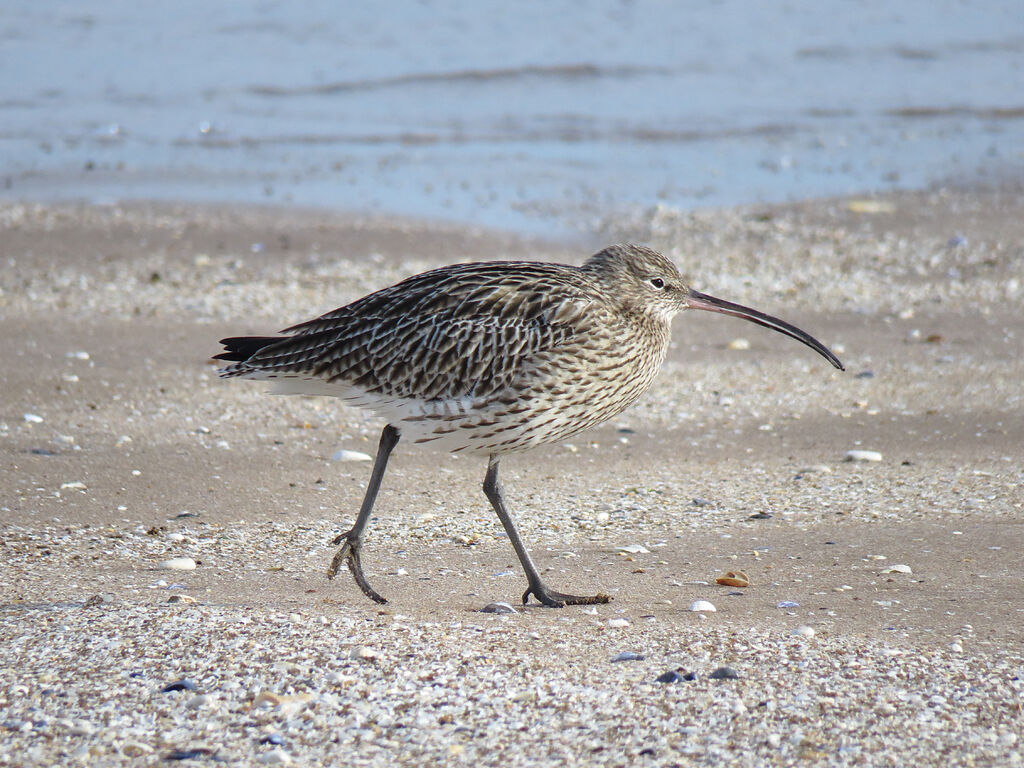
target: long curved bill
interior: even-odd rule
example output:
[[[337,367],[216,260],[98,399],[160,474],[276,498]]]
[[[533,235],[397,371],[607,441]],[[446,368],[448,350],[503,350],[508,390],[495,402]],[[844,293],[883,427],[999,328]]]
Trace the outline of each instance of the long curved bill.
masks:
[[[744,319],[779,332],[797,340],[811,348],[827,359],[837,369],[846,370],[839,359],[824,345],[806,332],[786,322],[756,310],[695,291],[690,289],[687,300],[688,308],[721,313]]]

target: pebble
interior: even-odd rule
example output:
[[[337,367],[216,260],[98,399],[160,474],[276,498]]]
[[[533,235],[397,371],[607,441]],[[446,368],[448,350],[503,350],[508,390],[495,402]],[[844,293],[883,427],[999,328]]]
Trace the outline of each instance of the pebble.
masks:
[[[83,607],[88,608],[106,606],[112,605],[114,601],[114,595],[111,593],[100,593],[92,596],[84,602]]]
[[[212,755],[214,753],[210,750],[205,748],[195,748],[197,749],[179,750],[173,751],[167,754],[164,759],[170,761],[175,761],[190,760]]]
[[[87,486],[83,482],[79,481],[74,481],[70,482],[65,482],[60,485],[60,490],[79,490],[83,491],[87,490]]]
[[[846,452],[843,460],[847,462],[881,462],[883,457],[881,453],[876,451],[855,449]]]
[[[65,357],[69,359],[86,360],[90,360],[90,354],[86,351],[72,351],[66,353]]]
[[[332,460],[342,462],[365,462],[372,461],[373,457],[365,453],[357,451],[343,449],[335,452],[331,457]]]
[[[790,634],[794,636],[807,638],[812,637],[816,634],[814,629],[807,625],[800,625],[791,630]]]
[[[198,694],[190,699],[185,705],[185,708],[191,710],[198,709],[208,705],[213,701],[213,697],[207,694]]]
[[[742,351],[749,350],[751,345],[748,339],[742,337],[738,337],[730,341],[727,346],[729,350]]]
[[[629,627],[630,623],[627,619],[621,618],[613,618],[608,620],[607,625],[611,628],[622,628]]]
[[[491,602],[479,610],[483,613],[504,614],[514,614],[518,613],[512,605],[506,602]]]
[[[799,603],[794,601],[781,601],[777,604],[777,608],[784,609],[796,608],[799,607]]]
[[[196,604],[196,599],[188,595],[177,594],[179,595],[171,595],[168,599],[168,603]]]
[[[722,666],[717,668],[709,675],[709,679],[738,679],[740,676],[736,670],[728,666]]]
[[[163,693],[181,691],[194,691],[198,690],[197,686],[191,681],[186,678],[184,678],[168,684],[161,688],[159,692]]]
[[[716,607],[711,602],[704,600],[694,600],[687,609],[692,612],[716,612]]]
[[[195,559],[184,557],[178,557],[169,559],[160,563],[160,568],[165,569],[181,571],[188,571],[195,570],[197,566]]]
[[[903,564],[895,564],[881,571],[881,574],[900,574],[911,575],[912,573],[910,566]]]
[[[670,670],[660,675],[656,678],[656,682],[663,683],[673,683],[683,681],[692,681],[696,679],[696,675],[692,672],[687,671],[680,667],[678,670]]]
[[[292,761],[291,756],[283,750],[279,749],[274,749],[260,755],[256,759],[258,763],[269,765],[289,765]]]
[[[645,659],[645,655],[630,651],[624,651],[611,658],[611,662],[613,663],[629,661],[636,661]]]
[[[950,651],[955,653],[959,653],[963,652],[963,646],[958,642],[950,642],[947,647]]]
[[[830,466],[823,464],[815,464],[813,465],[805,466],[799,470],[799,474],[829,474],[833,472],[833,470]]]

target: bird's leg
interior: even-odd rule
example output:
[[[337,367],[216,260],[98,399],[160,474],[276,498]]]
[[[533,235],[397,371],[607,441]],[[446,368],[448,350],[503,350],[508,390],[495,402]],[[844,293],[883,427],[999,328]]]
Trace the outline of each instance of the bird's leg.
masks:
[[[333,558],[327,572],[328,579],[333,579],[344,561],[357,584],[366,596],[378,603],[387,603],[386,599],[370,587],[362,571],[360,559],[361,536],[371,514],[390,454],[399,441],[400,433],[394,426],[386,425],[382,432],[373,469],[356,522],[348,532],[339,535],[331,543],[335,545],[344,543]]]
[[[552,607],[561,607],[565,605],[579,605],[605,603],[610,602],[610,597],[600,593],[593,596],[579,596],[557,592],[548,588],[543,582],[518,532],[505,504],[503,491],[498,475],[499,457],[491,456],[489,462],[483,489],[503,526],[522,565],[528,580],[528,587],[522,598],[523,604],[527,603],[529,597],[532,593],[542,604]]]

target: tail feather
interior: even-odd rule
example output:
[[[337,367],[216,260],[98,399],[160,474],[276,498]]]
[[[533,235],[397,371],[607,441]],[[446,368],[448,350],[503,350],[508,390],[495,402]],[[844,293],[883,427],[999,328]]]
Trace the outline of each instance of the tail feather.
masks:
[[[284,340],[285,337],[232,337],[219,340],[226,350],[222,353],[215,355],[213,359],[240,362],[244,362],[266,347]]]

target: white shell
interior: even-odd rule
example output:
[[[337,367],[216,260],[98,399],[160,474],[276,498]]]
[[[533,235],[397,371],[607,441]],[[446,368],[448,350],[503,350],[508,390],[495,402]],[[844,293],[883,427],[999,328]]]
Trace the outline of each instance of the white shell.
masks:
[[[159,566],[164,569],[183,571],[188,571],[195,570],[197,566],[196,562],[192,558],[180,557],[165,560]]]
[[[912,574],[912,570],[908,565],[902,564],[895,564],[881,571],[882,574],[892,574],[896,573],[910,575]]]
[[[880,452],[868,450],[848,450],[844,456],[844,461],[852,462],[856,461],[863,462],[881,462],[883,457]]]
[[[716,612],[716,608],[711,602],[704,600],[696,600],[690,604],[688,610],[694,612]]]

